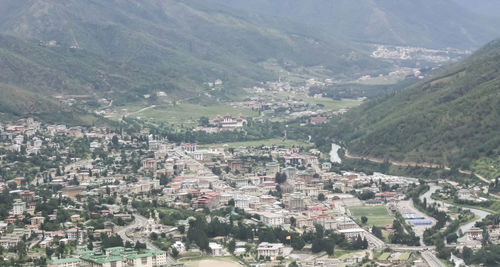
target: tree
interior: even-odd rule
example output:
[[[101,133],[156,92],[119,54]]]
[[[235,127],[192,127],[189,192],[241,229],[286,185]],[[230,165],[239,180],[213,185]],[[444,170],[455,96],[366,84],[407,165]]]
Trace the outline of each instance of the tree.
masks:
[[[318,197],[318,201],[325,201],[325,199],[326,199],[324,194],[323,193],[319,193]]]
[[[482,239],[482,247],[485,247],[489,240],[489,234],[486,228],[483,228]]]
[[[451,233],[446,236],[446,240],[448,244],[455,243],[457,241],[458,237],[456,233]]]
[[[9,182],[8,185],[9,189],[12,190],[16,190],[17,188],[17,183],[13,182]]]
[[[367,237],[364,237],[362,243],[362,249],[367,249],[369,244],[368,243],[367,239],[365,238]]]
[[[278,173],[280,172],[276,173],[275,178],[276,183],[281,184],[285,182],[286,182],[287,178],[286,174],[282,173]]]
[[[472,249],[466,246],[464,246],[462,252],[462,258],[467,265],[471,264],[474,253]]]
[[[357,197],[361,200],[365,200],[372,199],[375,197],[375,193],[371,191],[365,190]]]
[[[234,239],[232,239],[228,244],[228,249],[231,254],[234,253],[236,247],[236,243]]]
[[[233,199],[231,199],[228,201],[228,205],[232,207],[236,206],[235,205],[235,200]]]
[[[322,251],[323,250],[322,241],[321,239],[317,238],[315,238],[312,243],[312,245],[311,249],[313,253],[318,253]]]
[[[199,121],[199,125],[202,126],[208,126],[209,124],[209,118],[204,116],[203,116],[201,117],[200,117]]]
[[[334,246],[335,244],[333,240],[327,240],[329,239],[323,241],[325,250],[329,256],[332,256],[334,253]]]
[[[128,201],[128,198],[124,196],[123,197],[122,195],[121,200],[122,205],[127,205]]]
[[[291,239],[291,245],[294,250],[302,250],[305,245],[305,243],[304,239],[300,236],[293,236]]]
[[[365,216],[362,216],[361,218],[361,222],[362,224],[366,224],[368,220],[369,219]]]
[[[171,252],[172,255],[175,259],[177,257],[179,253],[177,249],[174,247],[172,247]]]
[[[293,262],[287,266],[291,267],[299,267],[299,266],[295,260],[294,262]]]
[[[180,234],[184,234],[185,230],[185,226],[183,225],[179,225],[177,228]]]
[[[375,226],[373,226],[372,229],[372,234],[381,239],[384,237],[382,237],[382,233],[380,229],[381,228],[379,228]]]
[[[117,136],[115,134],[112,138],[112,143],[114,147],[118,147],[119,145],[119,141]]]
[[[154,232],[153,231],[150,235],[150,239],[153,240],[158,240],[158,234]]]
[[[52,248],[48,247],[47,246],[45,250],[47,258],[48,259],[50,260],[52,255],[53,255],[54,251]]]
[[[137,250],[146,249],[147,247],[145,243],[142,243],[138,241],[137,240],[134,248]]]
[[[222,172],[220,168],[218,167],[213,167],[212,169],[212,173],[218,176],[222,174]]]
[[[290,216],[290,222],[291,226],[295,227],[296,225],[296,218],[292,216],[291,218]]]

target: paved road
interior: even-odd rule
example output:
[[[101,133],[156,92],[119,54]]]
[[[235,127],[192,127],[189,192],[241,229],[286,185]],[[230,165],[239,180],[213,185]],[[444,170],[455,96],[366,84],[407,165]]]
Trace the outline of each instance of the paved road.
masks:
[[[132,243],[136,243],[134,242],[139,241],[142,243],[145,243],[148,249],[157,249],[157,247],[153,245],[150,241],[148,237],[144,238],[139,239],[141,240],[134,240],[127,235],[128,232],[134,231],[135,228],[138,228],[146,225],[147,223],[147,218],[138,214],[133,214],[134,218],[135,218],[133,222],[129,225],[126,226],[118,231],[117,232],[117,233],[125,242],[128,241]]]
[[[424,259],[428,263],[430,267],[446,267],[446,265],[439,260],[433,253],[429,251],[426,251],[422,253],[422,255]]]
[[[370,245],[374,247],[375,248],[381,248],[386,246],[386,243],[378,238],[374,235],[367,231],[366,232],[365,236]]]
[[[399,251],[423,251],[428,250],[433,251],[435,250],[435,246],[409,246],[397,244],[388,244],[388,245],[392,250]]]
[[[156,107],[156,105],[152,105],[141,109],[140,110],[129,113],[128,113],[125,115],[126,117],[130,115],[137,114],[145,111],[149,109],[151,109]]]
[[[467,209],[469,210],[476,215],[477,219],[469,223],[464,225],[459,228],[462,232],[463,233],[468,230],[474,227],[475,223],[484,219],[486,216],[492,214],[489,212],[477,209],[469,208],[464,208],[462,209]],[[443,188],[435,184],[430,184],[430,189],[424,194],[419,198],[423,201],[424,197],[425,198],[427,199],[427,203],[431,204],[436,202],[447,207],[453,206],[453,205],[443,202],[439,202],[431,198],[431,195],[436,191]]]

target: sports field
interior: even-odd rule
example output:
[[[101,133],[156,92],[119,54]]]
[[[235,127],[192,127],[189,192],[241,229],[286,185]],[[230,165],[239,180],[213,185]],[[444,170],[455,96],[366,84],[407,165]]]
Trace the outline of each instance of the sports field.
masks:
[[[368,217],[367,225],[384,226],[388,224],[392,224],[394,218],[389,213],[384,205],[379,205],[377,206],[363,206],[353,207],[349,208],[352,215],[359,221],[361,221],[361,217],[364,216]]]

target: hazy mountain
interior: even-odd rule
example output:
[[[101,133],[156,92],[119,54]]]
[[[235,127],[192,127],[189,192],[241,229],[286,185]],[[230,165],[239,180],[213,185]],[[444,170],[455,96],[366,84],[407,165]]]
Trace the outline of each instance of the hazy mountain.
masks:
[[[474,1],[468,0],[453,0],[457,3],[467,9],[481,15],[493,17],[500,18],[500,1],[496,0],[472,0]]]
[[[438,162],[455,166],[467,166],[472,160],[485,156],[497,155],[500,151],[500,84],[500,39],[490,43],[466,60],[450,67],[435,76],[385,98],[365,104],[349,113],[338,126],[337,134],[343,137],[351,153],[391,159],[427,162]]]
[[[146,0],[142,1],[122,0],[97,1],[93,0],[40,0],[18,1],[0,0],[0,32],[24,38],[29,37],[47,42],[55,39],[60,46],[67,47],[72,46],[106,56],[110,59],[126,63],[130,62],[157,67],[170,74],[192,80],[199,84],[219,78],[245,84],[249,81],[273,79],[277,75],[264,70],[256,63],[273,58],[287,66],[304,66],[323,65],[336,75],[368,72],[378,67],[377,63],[366,55],[330,38],[326,39],[319,39],[304,32],[300,35],[287,33],[268,25],[258,23],[216,5],[197,2],[174,0]]]
[[[411,1],[389,0],[314,0],[310,1],[288,0],[271,1],[267,0],[234,0],[230,1],[222,0],[206,0],[231,7],[243,11],[285,18],[305,24],[309,24],[311,28],[320,29],[325,32],[352,41],[363,43],[375,43],[432,47],[474,48],[494,39],[500,35],[500,30],[495,21],[469,10],[469,6],[476,5],[484,9],[493,4],[494,0],[466,1],[462,2],[469,2],[465,8],[452,0],[419,0]]]

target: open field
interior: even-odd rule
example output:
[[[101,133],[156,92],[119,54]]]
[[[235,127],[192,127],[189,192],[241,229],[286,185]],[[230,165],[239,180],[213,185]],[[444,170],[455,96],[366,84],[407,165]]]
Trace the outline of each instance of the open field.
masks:
[[[388,224],[392,224],[394,218],[388,212],[385,206],[381,205],[376,206],[365,206],[353,207],[349,208],[351,214],[355,217],[360,221],[362,216],[366,216],[368,218],[367,225],[384,226]]]
[[[361,100],[353,99],[349,99],[335,100],[331,98],[323,97],[317,98],[304,94],[296,94],[285,92],[281,92],[277,94],[265,93],[261,95],[268,95],[269,98],[273,98],[277,100],[286,101],[302,101],[305,103],[310,105],[310,110],[334,111],[342,109],[346,109],[358,106],[363,102]]]
[[[281,138],[274,138],[272,139],[266,139],[254,141],[237,142],[227,143],[212,144],[200,145],[200,148],[207,148],[211,146],[222,146],[226,144],[230,147],[250,147],[267,146],[271,146],[273,145],[278,146],[282,146],[286,148],[297,147],[302,147],[305,149],[312,148],[313,144],[304,141],[294,140],[290,140],[288,139],[284,140]]]
[[[361,256],[361,257],[365,255],[365,251],[361,251],[357,250],[353,251],[343,250],[338,249],[340,250],[335,249],[334,252],[335,253],[331,256],[328,257],[331,258],[336,258],[343,259],[355,257]]]
[[[303,100],[306,103],[310,105],[319,105],[318,108],[325,111],[326,110],[333,110],[333,111],[342,109],[346,109],[358,106],[362,103],[362,101],[354,99],[348,99],[336,100],[329,98],[321,97],[323,98],[304,97]],[[320,107],[321,105],[325,107]]]
[[[162,122],[176,125],[193,126],[198,126],[198,120],[202,117],[207,117],[210,119],[220,116],[227,115],[249,117],[254,117],[258,116],[258,113],[250,109],[240,108],[235,108],[225,104],[218,104],[209,106],[205,106],[194,104],[179,104],[174,106],[157,106],[153,108],[145,109],[141,109],[136,107],[132,107],[128,110],[133,114],[133,117],[139,117],[142,119],[151,119],[157,122]],[[123,111],[113,117],[119,118],[124,115]]]

